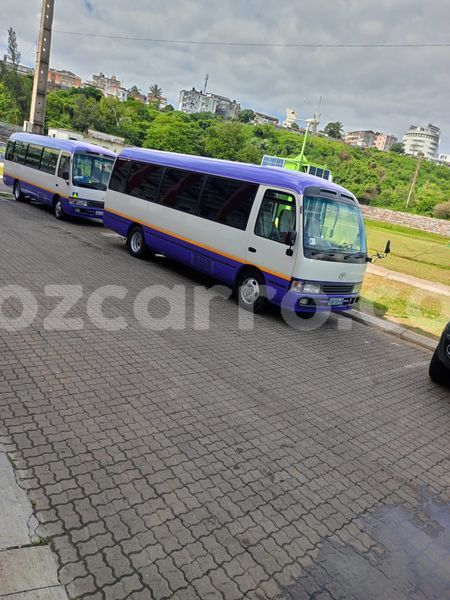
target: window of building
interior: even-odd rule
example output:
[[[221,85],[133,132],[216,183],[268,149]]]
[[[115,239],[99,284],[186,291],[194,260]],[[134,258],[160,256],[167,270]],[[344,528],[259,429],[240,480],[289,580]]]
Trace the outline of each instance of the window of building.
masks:
[[[25,159],[28,147],[28,144],[21,142],[15,142],[14,152],[13,157],[13,161],[20,164],[24,164],[25,163]]]
[[[131,161],[123,159],[118,158],[115,162],[113,170],[110,179],[108,187],[112,190],[122,193],[125,193],[125,189],[131,165]]]
[[[161,179],[164,169],[163,167],[143,162],[133,161],[129,173],[128,179],[126,185],[126,193],[133,196],[149,201],[158,202],[158,195]]]
[[[26,166],[37,169],[39,169],[42,153],[43,149],[42,146],[38,146],[30,143],[26,157]]]
[[[255,234],[262,237],[281,243],[286,243],[287,233],[295,228],[295,197],[286,193],[273,190],[267,190],[264,196],[255,226]]]
[[[58,169],[58,177],[66,179],[68,179],[70,175],[70,156],[71,155],[62,153],[61,156]]]
[[[199,199],[205,176],[198,173],[173,169],[167,169],[162,183],[160,196],[161,204],[192,214],[198,214],[198,209]]]
[[[232,180],[219,177],[208,177],[204,192],[202,196],[199,213],[202,217],[240,229],[245,230],[258,187],[257,185],[236,180]]]
[[[59,151],[55,149],[49,148],[44,148],[42,155],[40,166],[40,170],[46,173],[54,175],[56,170],[56,167],[59,155]]]

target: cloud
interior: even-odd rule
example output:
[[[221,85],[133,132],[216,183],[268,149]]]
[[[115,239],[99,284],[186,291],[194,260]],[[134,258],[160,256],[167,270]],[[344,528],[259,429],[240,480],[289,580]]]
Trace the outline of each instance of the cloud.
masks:
[[[423,43],[450,42],[447,25],[450,18],[449,0],[434,0],[425,4],[422,0],[343,0],[317,0],[313,3],[300,3],[296,0],[277,2],[270,0],[197,0],[193,3],[182,0],[134,0],[125,4],[122,0],[57,0],[51,63],[55,68],[66,68],[88,79],[97,71],[118,75],[128,87],[136,83],[143,90],[156,81],[173,104],[177,104],[179,91],[184,88],[202,87],[206,72],[210,75],[209,90],[237,100],[260,111],[283,116],[287,107],[294,107],[301,118],[314,114],[322,95],[322,126],[329,121],[341,120],[347,130],[363,128],[380,130],[401,136],[412,123],[434,123],[442,128],[442,151],[450,151],[448,48],[368,48],[364,49],[282,48],[170,45],[133,41],[69,36],[55,31],[72,31],[110,35],[215,41],[306,43]],[[34,46],[39,19],[40,0],[16,0],[8,9],[9,22],[5,23],[4,39],[9,24],[16,29],[24,59],[31,65],[34,60]]]

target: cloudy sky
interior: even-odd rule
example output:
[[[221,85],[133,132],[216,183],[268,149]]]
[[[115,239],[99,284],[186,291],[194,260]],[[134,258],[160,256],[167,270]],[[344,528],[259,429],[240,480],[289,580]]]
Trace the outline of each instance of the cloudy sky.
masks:
[[[287,106],[296,109],[298,118],[309,117],[316,111],[321,97],[321,125],[337,120],[342,121],[346,130],[373,129],[401,136],[410,124],[434,123],[442,128],[441,152],[450,152],[450,48],[323,48],[241,47],[170,44],[76,36],[61,32],[77,32],[106,35],[177,40],[303,44],[367,43],[372,44],[425,44],[450,43],[450,1],[446,0],[317,0],[310,2],[295,0],[56,0],[51,62],[53,67],[69,69],[87,79],[99,71],[117,75],[127,88],[136,83],[143,91],[156,81],[175,107],[180,89],[203,86],[205,74],[209,73],[209,90],[238,100],[242,106],[283,117]],[[1,51],[5,47],[8,25],[16,29],[24,63],[33,65],[39,18],[40,0],[0,0],[3,28]]]

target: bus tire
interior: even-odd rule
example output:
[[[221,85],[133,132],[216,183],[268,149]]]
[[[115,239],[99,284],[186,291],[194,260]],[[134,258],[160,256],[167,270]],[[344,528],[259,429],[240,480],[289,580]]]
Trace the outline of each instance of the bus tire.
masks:
[[[143,259],[148,258],[151,253],[146,246],[144,232],[141,226],[137,225],[130,228],[127,238],[127,246],[129,251],[132,256],[136,258]]]
[[[265,288],[266,284],[264,276],[258,270],[245,270],[237,277],[236,288],[236,294],[239,305],[243,309],[256,314],[264,312],[267,309],[269,302],[266,296]]]
[[[56,197],[53,202],[53,210],[55,218],[59,220],[64,220],[65,218],[65,213],[64,213],[62,201],[60,197]]]
[[[13,192],[15,200],[19,202],[23,202],[25,199],[25,197],[22,191],[20,183],[17,179],[14,183]]]
[[[430,363],[429,368],[429,375],[432,380],[436,383],[442,385],[446,385],[450,387],[450,374],[449,370],[439,357],[437,350],[435,350]]]

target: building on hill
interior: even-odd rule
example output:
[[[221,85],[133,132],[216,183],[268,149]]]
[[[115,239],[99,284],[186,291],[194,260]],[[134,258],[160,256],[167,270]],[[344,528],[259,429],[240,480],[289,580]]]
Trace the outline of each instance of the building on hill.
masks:
[[[89,129],[86,134],[76,132],[61,128],[49,128],[48,132],[48,136],[58,139],[82,141],[103,147],[116,153],[117,153],[129,146],[125,142],[124,138]]]
[[[80,88],[82,84],[81,77],[75,74],[70,71],[64,70],[49,69],[48,74],[48,83],[52,85],[48,87],[71,89],[69,88]]]
[[[255,116],[253,122],[255,124],[265,125],[265,124],[277,126],[279,125],[279,118],[275,117],[258,112],[254,112]]]
[[[377,133],[371,130],[359,130],[355,131],[349,132],[344,133],[343,137],[343,141],[347,144],[358,147],[363,148],[369,148],[374,146],[374,143],[377,136]]]
[[[437,158],[440,140],[440,129],[430,123],[426,126],[419,126],[411,125],[409,129],[403,137],[404,153],[410,155],[415,156],[422,154],[425,158],[432,159]]]
[[[293,125],[296,124],[297,119],[295,110],[293,109],[288,109],[290,108],[286,109],[286,118],[282,125],[285,128],[292,128]]]
[[[233,119],[237,117],[241,111],[239,103],[226,97],[210,93],[205,93],[192,88],[192,90],[182,90],[180,93],[178,110],[188,114],[193,114],[203,112],[207,112],[221,116],[227,119]]]
[[[376,148],[381,151],[386,151],[390,150],[391,146],[398,141],[396,137],[392,135],[374,131],[372,130],[359,130],[355,131],[347,132],[343,135],[343,141],[350,145],[362,148]]]
[[[393,144],[397,143],[398,139],[393,135],[381,133],[377,133],[376,137],[374,141],[374,147],[381,151],[389,151]]]
[[[87,82],[87,84],[98,89],[99,89],[105,93],[108,92],[110,95],[118,89],[123,87],[121,81],[114,75],[107,77],[104,73],[100,72],[99,74],[93,74],[92,81]]]
[[[24,65],[17,65],[15,68],[18,74],[23,75],[34,75],[34,68],[28,67]],[[8,67],[14,67],[13,63],[7,55],[4,55],[3,61],[0,62],[2,62]]]

